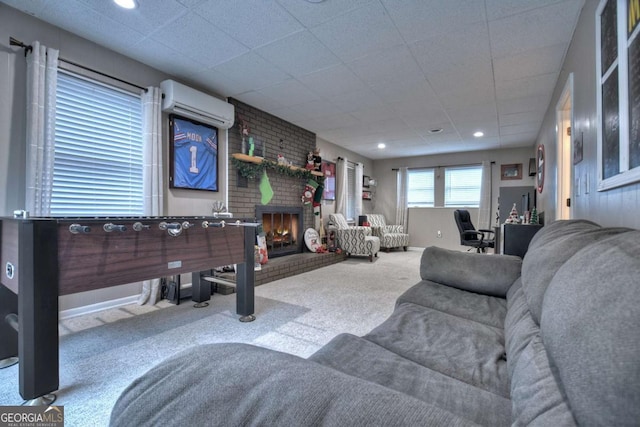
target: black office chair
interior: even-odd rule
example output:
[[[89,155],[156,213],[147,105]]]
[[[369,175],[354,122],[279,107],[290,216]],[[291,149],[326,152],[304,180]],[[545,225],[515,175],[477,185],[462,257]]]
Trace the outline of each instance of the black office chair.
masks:
[[[482,253],[486,252],[486,248],[494,248],[495,242],[492,230],[482,229],[476,230],[472,222],[468,210],[454,210],[454,218],[460,233],[460,245],[472,247],[468,250],[475,248],[478,253],[482,252]]]

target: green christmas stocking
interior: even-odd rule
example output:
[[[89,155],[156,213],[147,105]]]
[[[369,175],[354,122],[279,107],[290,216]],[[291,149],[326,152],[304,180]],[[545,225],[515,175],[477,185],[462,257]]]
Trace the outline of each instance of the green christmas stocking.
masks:
[[[264,206],[269,203],[273,197],[274,193],[269,181],[268,176],[265,169],[264,171],[259,185],[259,189],[261,194],[261,202]]]

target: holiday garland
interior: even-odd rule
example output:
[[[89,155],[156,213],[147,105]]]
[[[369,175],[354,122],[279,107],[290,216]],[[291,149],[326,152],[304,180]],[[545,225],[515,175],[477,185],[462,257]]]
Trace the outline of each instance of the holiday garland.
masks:
[[[312,174],[310,170],[302,169],[293,169],[286,165],[280,164],[274,161],[263,159],[261,163],[249,163],[232,157],[232,163],[236,168],[241,176],[248,179],[254,179],[259,176],[262,176],[262,172],[268,169],[273,170],[283,175],[291,177],[307,179],[316,179],[320,178]]]

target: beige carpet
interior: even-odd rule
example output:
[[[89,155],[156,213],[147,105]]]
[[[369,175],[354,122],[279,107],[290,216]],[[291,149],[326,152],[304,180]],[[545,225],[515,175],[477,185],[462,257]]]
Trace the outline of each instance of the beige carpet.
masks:
[[[122,390],[134,379],[162,360],[177,352],[194,345],[218,342],[243,342],[307,357],[339,333],[346,332],[362,336],[392,313],[396,297],[419,281],[419,260],[423,249],[410,248],[408,252],[398,251],[382,253],[370,264],[366,258],[350,258],[343,262],[256,287],[256,321],[242,324],[235,313],[235,295],[213,295],[209,307],[197,309],[185,299],[179,307],[164,301],[153,307],[130,305],[60,321],[60,387],[56,404],[65,406],[66,426],[107,426],[111,408]],[[0,405],[18,405],[23,402],[18,392],[18,365],[0,371]]]

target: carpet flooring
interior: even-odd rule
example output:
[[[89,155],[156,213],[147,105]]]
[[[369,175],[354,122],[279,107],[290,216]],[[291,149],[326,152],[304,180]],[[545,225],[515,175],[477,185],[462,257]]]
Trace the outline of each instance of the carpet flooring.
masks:
[[[65,406],[65,426],[106,426],[114,403],[124,388],[136,378],[166,358],[188,347],[206,343],[235,342],[248,343],[304,357],[309,356],[338,334],[346,332],[362,336],[383,321],[392,313],[396,298],[407,289],[419,281],[419,264],[422,248],[411,248],[407,251],[381,252],[372,264],[365,258],[351,258],[339,263],[256,287],[255,311],[256,321],[242,324],[235,313],[235,295],[213,295],[208,308],[195,308],[188,299],[178,306],[162,301],[155,306],[129,305],[64,320],[59,323],[60,339],[60,387],[55,405]],[[21,405],[23,401],[18,391],[18,364],[0,371],[0,405]],[[224,363],[213,359],[210,363]]]

